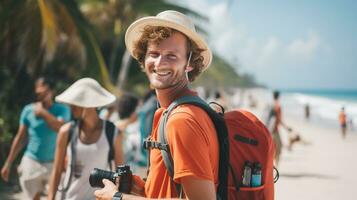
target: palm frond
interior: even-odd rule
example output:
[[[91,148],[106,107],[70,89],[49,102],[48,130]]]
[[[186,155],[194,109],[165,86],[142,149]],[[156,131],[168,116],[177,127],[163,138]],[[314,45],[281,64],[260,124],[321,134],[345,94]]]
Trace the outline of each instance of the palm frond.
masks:
[[[65,7],[72,17],[73,21],[75,24],[80,38],[84,46],[85,46],[87,62],[86,71],[86,75],[90,76],[94,78],[98,77],[100,74],[100,82],[110,91],[120,96],[121,92],[117,90],[113,84],[111,83],[107,69],[108,69],[101,52],[97,41],[93,33],[94,32],[90,24],[86,20],[83,16],[81,12],[78,8],[78,6],[75,1],[69,0],[63,0],[62,2]]]
[[[54,12],[51,7],[51,5],[43,0],[37,0],[40,11],[42,23],[42,32],[43,30],[42,39],[42,44],[45,48],[45,60],[48,61],[52,60],[56,50],[59,38],[59,33],[58,35],[59,30],[57,22],[55,18]]]

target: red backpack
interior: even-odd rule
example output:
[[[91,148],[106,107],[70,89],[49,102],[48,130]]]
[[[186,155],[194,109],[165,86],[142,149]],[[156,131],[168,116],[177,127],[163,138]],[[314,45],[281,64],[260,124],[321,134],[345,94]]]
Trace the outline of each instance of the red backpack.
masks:
[[[167,122],[170,114],[177,106],[184,104],[191,104],[199,107],[206,111],[210,117],[215,127],[217,133],[219,145],[219,181],[217,189],[217,199],[229,199],[270,200],[274,200],[274,192],[273,161],[275,150],[271,135],[261,121],[248,111],[236,110],[228,112],[223,115],[216,112],[204,101],[200,98],[196,96],[184,96],[170,104],[170,106],[165,110],[159,125],[159,142],[147,141],[143,144],[145,148],[160,148],[165,164],[172,181],[173,175],[173,161],[168,146],[166,137],[165,128]],[[260,164],[260,171],[252,168],[251,173],[258,172],[254,177],[260,176],[261,180],[261,185],[247,186],[247,178],[243,181],[244,169],[247,161]],[[175,183],[178,193],[182,196],[182,190],[180,185]],[[252,180],[249,176],[248,183]],[[244,182],[246,186],[241,185]],[[249,169],[246,173],[248,176]]]

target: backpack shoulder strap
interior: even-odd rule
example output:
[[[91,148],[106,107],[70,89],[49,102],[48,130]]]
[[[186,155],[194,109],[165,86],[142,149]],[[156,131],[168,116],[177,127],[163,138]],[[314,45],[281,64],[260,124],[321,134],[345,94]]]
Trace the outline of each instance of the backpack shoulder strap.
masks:
[[[76,158],[76,146],[79,135],[79,122],[75,121],[70,121],[71,124],[68,137],[68,141],[67,146],[70,145],[71,152],[70,169],[70,173],[72,173],[72,167],[74,167]]]
[[[223,199],[227,199],[227,187],[228,177],[229,155],[229,151],[228,130],[225,123],[224,118],[213,110],[206,102],[197,96],[185,96],[178,99],[171,103],[169,107],[164,111],[163,116],[159,123],[159,142],[167,145],[166,130],[166,126],[170,113],[178,106],[184,104],[191,104],[199,107],[206,111],[209,116],[214,124],[217,133],[219,145],[219,182],[217,191],[219,198]],[[171,156],[170,151],[161,150],[162,155],[165,165],[172,180],[173,180],[174,171],[173,166],[173,161]],[[181,189],[179,185],[179,188],[176,184],[176,189]],[[178,192],[182,190],[178,190]]]
[[[104,119],[105,132],[109,147],[108,160],[109,164],[113,159],[114,161],[114,139],[115,131],[117,130],[115,126],[112,122],[105,120]]]
[[[68,133],[67,144],[67,146],[72,139],[73,135],[75,131],[75,126],[76,128],[77,122],[75,121],[70,121],[70,128]]]
[[[79,125],[77,121],[73,120],[74,121],[70,121],[70,128],[68,134],[67,142],[66,147],[69,145],[70,145],[71,155],[69,169],[69,177],[67,183],[64,183],[64,185],[62,188],[58,188],[59,191],[63,192],[62,196],[68,190],[71,183],[72,178],[75,165],[76,155],[76,149],[75,147],[77,142],[78,136],[78,132],[76,132],[78,128]]]

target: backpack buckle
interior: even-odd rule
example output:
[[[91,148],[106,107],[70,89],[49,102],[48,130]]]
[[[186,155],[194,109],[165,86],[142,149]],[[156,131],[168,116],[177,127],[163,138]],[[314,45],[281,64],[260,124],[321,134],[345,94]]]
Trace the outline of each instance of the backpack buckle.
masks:
[[[143,144],[143,148],[147,150],[150,149],[157,149],[161,150],[168,151],[168,144],[162,144],[162,143],[150,140],[144,140]]]

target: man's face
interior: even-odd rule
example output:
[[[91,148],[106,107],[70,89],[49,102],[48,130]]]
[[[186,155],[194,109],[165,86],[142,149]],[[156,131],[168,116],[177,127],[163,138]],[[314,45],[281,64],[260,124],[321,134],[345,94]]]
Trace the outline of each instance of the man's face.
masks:
[[[151,85],[156,89],[166,89],[174,86],[182,82],[182,81],[186,81],[185,70],[187,63],[187,38],[182,34],[177,32],[172,34],[172,36],[164,40],[158,44],[150,43],[149,42],[145,58],[145,64],[144,69],[147,76],[149,80]]]
[[[46,85],[42,79],[39,79],[35,84],[35,89],[36,99],[39,101],[44,102],[52,99],[52,92],[48,85]]]

